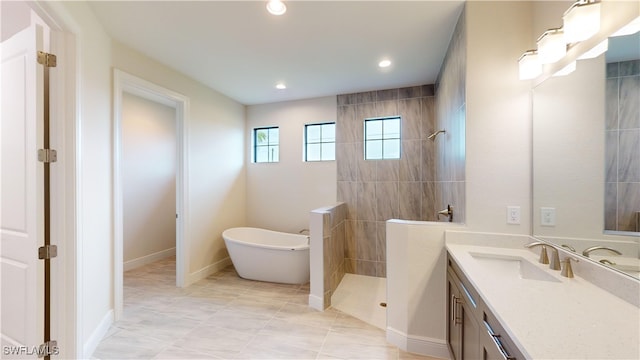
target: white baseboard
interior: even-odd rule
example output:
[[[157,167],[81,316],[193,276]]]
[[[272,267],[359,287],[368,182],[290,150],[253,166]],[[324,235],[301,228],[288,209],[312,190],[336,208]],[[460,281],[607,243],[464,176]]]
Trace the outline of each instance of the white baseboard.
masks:
[[[105,315],[98,325],[91,334],[83,346],[83,359],[90,359],[99,344],[107,333],[114,320],[114,310],[109,310]]]
[[[219,261],[215,263],[209,265],[195,272],[188,274],[186,281],[185,287],[188,286],[217,272],[232,264],[230,257],[226,257],[226,258]]]
[[[323,311],[324,311],[324,302],[323,298],[310,294],[308,297],[308,306],[316,310]]]
[[[141,257],[131,260],[127,261],[123,263],[123,271],[127,271],[149,264],[164,258],[172,256],[175,256],[176,252],[176,248],[174,247],[169,249],[168,249],[157,252]]]
[[[386,334],[387,341],[405,351],[431,357],[434,357],[444,359],[451,359],[451,357],[447,343],[443,340],[417,336],[411,336],[406,334],[391,327],[387,327]]]

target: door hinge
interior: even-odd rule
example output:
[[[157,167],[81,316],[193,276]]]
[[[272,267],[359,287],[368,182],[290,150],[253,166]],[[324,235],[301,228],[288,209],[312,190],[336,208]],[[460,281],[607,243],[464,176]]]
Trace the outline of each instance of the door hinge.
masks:
[[[40,358],[53,355],[57,355],[59,354],[59,350],[57,345],[57,341],[53,340],[50,340],[40,345],[38,349],[38,358]]]
[[[38,161],[46,163],[52,163],[57,161],[57,151],[53,149],[39,149],[38,152]]]
[[[43,259],[45,260],[53,258],[57,256],[57,246],[55,245],[45,245],[47,246],[40,247],[38,250],[38,255],[39,259]]]
[[[56,55],[47,53],[42,51],[38,51],[37,59],[38,63],[43,65],[46,67],[56,67],[57,63],[57,59]]]

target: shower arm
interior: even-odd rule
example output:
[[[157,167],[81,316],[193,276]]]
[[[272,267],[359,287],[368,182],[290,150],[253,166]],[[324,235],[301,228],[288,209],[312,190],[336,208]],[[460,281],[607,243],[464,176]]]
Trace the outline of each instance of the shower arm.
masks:
[[[433,133],[427,137],[430,140],[435,140],[438,134],[442,133],[446,133],[446,130],[442,129]]]

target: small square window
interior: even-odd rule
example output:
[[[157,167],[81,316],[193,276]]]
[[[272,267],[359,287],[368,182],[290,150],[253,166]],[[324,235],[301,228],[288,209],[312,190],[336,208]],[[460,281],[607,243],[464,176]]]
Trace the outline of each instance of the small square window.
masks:
[[[254,138],[254,163],[269,162],[279,162],[279,127],[266,127],[264,128],[256,128],[253,130]]]
[[[399,116],[394,117],[365,119],[364,125],[365,139],[365,160],[392,159],[400,159],[400,148],[401,120]]]
[[[330,161],[335,160],[335,122],[330,123],[314,124],[305,125],[305,161]]]

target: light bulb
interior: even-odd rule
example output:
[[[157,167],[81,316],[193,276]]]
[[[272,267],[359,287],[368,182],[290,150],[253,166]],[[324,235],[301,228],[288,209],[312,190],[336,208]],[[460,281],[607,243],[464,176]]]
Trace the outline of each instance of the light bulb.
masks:
[[[564,41],[567,43],[575,43],[586,40],[598,32],[600,28],[600,2],[591,2],[587,0],[579,0],[567,10],[563,16]]]
[[[565,43],[562,29],[549,29],[537,40],[538,51],[540,62],[544,64],[553,63],[565,56],[566,52],[566,43]]]
[[[520,80],[528,80],[538,77],[542,72],[542,65],[539,60],[537,52],[534,50],[529,50],[522,55],[519,60],[519,76]]]
[[[266,7],[269,12],[270,13],[277,16],[284,14],[286,11],[286,6],[282,1],[278,0],[271,0],[267,3]]]

